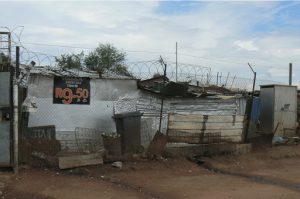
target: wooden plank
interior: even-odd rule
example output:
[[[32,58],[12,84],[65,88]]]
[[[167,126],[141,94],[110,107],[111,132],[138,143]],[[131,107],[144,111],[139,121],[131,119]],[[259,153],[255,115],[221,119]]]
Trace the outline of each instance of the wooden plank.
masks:
[[[234,130],[206,130],[205,129],[204,134],[213,133],[221,133],[221,136],[225,137],[226,136],[237,136],[242,135],[243,130],[241,129],[236,129]],[[198,133],[200,136],[201,131],[197,130],[168,130],[168,136],[197,136]]]
[[[86,154],[82,155],[74,154],[72,155],[59,157],[59,168],[62,169],[66,169],[79,167],[83,166],[94,165],[104,164],[103,163],[102,153],[94,153],[92,154]]]
[[[243,141],[241,134],[240,136],[236,136],[224,137],[221,138],[222,141],[235,142],[242,142],[242,139]]]
[[[222,141],[241,142],[242,140],[242,135],[244,124],[244,116],[236,115],[212,115],[190,114],[185,114],[171,113],[169,114],[168,129],[168,141],[171,142],[201,143]],[[211,137],[208,137],[208,133],[212,133]],[[219,137],[212,134],[216,134],[219,133]],[[215,138],[212,136],[216,136]]]
[[[244,124],[242,123],[209,123],[191,122],[174,122],[170,121],[169,124],[168,129],[185,130],[198,130],[205,129],[209,130],[216,129],[214,130],[231,129],[242,129]]]
[[[181,142],[186,143],[195,144],[204,143],[202,144],[208,143],[208,142],[204,140],[204,142],[199,138],[201,137],[187,137],[169,136],[168,138],[168,142]],[[220,141],[222,142],[226,141],[231,142],[240,142],[242,141],[242,137],[241,135],[237,135],[235,136],[226,136],[220,137]],[[213,143],[212,141],[211,143]]]
[[[181,143],[197,144],[199,144],[201,140],[200,138],[193,137],[191,138],[187,137],[169,136],[168,138],[168,142]]]
[[[200,131],[185,131],[169,130],[168,133],[168,141],[171,142],[182,142],[194,144],[197,143],[206,143],[212,140],[228,141],[237,142],[241,142],[242,140],[242,129],[238,129],[236,130],[223,130],[205,131],[204,136],[204,138],[201,138],[201,136]],[[210,133],[220,133],[220,137],[212,137],[208,138],[206,135]]]
[[[221,115],[215,116],[217,115],[210,115],[206,116],[198,114],[178,114],[170,113],[170,118],[169,116],[170,121],[174,122],[178,121],[183,122],[201,122],[205,121],[208,123],[228,122],[234,123],[235,122],[243,122],[244,118],[244,116],[236,115],[235,116]]]

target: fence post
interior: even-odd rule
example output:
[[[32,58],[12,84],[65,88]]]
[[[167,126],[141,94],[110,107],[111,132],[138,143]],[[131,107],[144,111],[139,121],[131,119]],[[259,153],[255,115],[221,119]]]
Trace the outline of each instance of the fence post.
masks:
[[[14,162],[13,160],[14,168],[14,172],[17,173],[18,173],[18,145],[19,123],[18,118],[19,120],[19,116],[18,97],[18,77],[19,67],[20,61],[19,63],[20,55],[19,50],[20,50],[18,46],[16,48],[16,68],[12,71],[14,72],[13,77],[13,144]]]
[[[289,84],[291,87],[292,83],[292,63],[289,63]]]
[[[178,80],[178,46],[176,41],[176,83]]]
[[[225,87],[227,86],[227,83],[230,73],[229,71],[228,74],[226,78]]]
[[[233,86],[234,80],[235,82],[236,75],[235,75],[232,82],[230,89],[231,90]]]
[[[208,76],[209,76],[207,72],[207,77],[206,82],[207,86],[209,83]]]
[[[249,107],[250,112],[249,113],[247,123],[248,121],[245,132],[244,142],[248,142],[248,138],[247,140],[248,135],[248,131],[250,126],[250,122],[252,113],[253,102],[254,96],[255,87],[256,79],[256,73],[253,69],[251,65],[248,62],[248,65],[252,71],[254,75],[253,84],[251,99],[250,108]]]

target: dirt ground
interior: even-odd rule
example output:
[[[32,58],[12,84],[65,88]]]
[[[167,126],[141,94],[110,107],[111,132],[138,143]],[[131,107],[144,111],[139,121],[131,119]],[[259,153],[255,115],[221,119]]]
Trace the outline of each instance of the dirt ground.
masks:
[[[221,199],[292,199],[300,198],[300,170],[298,165],[300,165],[300,146],[281,146],[262,150],[240,156],[234,156],[230,155],[201,158],[202,165],[183,158],[154,160],[152,161],[141,159],[131,162],[124,162],[122,169],[114,168],[109,165],[86,167],[63,171],[52,169],[43,169],[25,168],[21,169],[18,176],[8,172],[0,172],[0,180],[5,181],[2,199],[69,199],[90,198],[119,199],[117,198],[132,199],[136,198],[143,199],[152,198],[169,199],[193,199],[198,198]]]

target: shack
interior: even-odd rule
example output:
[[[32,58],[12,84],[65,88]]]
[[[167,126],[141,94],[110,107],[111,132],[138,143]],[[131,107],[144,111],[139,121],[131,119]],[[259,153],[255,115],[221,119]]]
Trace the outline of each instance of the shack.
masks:
[[[261,102],[261,113],[260,117],[261,125],[259,130],[265,134],[274,134],[278,136],[291,136],[296,134],[297,124],[297,86],[279,85],[262,85],[260,94]]]
[[[159,93],[151,92],[138,86],[139,80],[126,76],[106,74],[101,77],[96,73],[79,71],[80,72],[66,72],[60,73],[42,68],[31,71],[30,77],[28,83],[26,102],[33,104],[36,108],[28,113],[28,127],[51,126],[55,126],[56,135],[56,139],[60,141],[63,149],[71,151],[74,146],[74,132],[77,127],[95,129],[105,133],[116,132],[115,122],[112,117],[115,114],[132,111],[139,111],[143,114],[141,122],[141,142],[143,146],[147,146],[150,142],[158,129],[161,103],[162,96]],[[202,96],[198,94],[184,97],[178,96],[171,96],[165,97],[163,111],[162,128],[162,132],[166,133],[168,128],[169,114],[217,115],[238,116],[245,116],[246,99],[244,96],[235,94],[227,95],[212,95]],[[223,135],[228,141],[241,142],[242,138],[243,127],[241,124],[235,134],[229,133],[228,136],[224,130]],[[193,93],[196,87],[194,86]]]

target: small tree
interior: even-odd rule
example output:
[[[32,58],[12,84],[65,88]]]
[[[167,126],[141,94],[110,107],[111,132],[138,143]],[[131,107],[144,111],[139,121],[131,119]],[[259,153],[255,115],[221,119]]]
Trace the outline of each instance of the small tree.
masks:
[[[119,74],[126,75],[130,75],[124,63],[125,61],[126,53],[120,51],[116,48],[113,46],[109,44],[99,44],[99,46],[93,51],[88,54],[85,58],[85,63],[86,67],[92,70],[98,71],[100,75],[104,72],[106,71],[110,71]]]
[[[109,71],[118,74],[124,75],[131,76],[126,67],[125,62],[126,53],[120,51],[112,45],[108,44],[100,44],[96,49],[85,56],[83,52],[76,54],[64,54],[57,58],[56,59],[57,64],[64,69],[73,69],[71,68],[80,69],[86,67],[91,70],[94,70],[98,72],[100,76],[105,72]]]
[[[57,56],[55,59],[58,64],[62,69],[81,69],[83,67],[84,59],[84,53],[82,52],[78,54],[64,54],[57,58]]]

